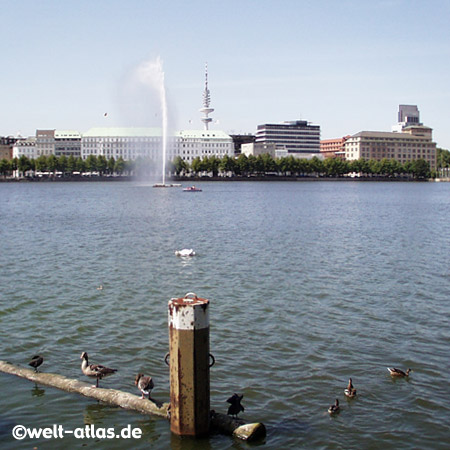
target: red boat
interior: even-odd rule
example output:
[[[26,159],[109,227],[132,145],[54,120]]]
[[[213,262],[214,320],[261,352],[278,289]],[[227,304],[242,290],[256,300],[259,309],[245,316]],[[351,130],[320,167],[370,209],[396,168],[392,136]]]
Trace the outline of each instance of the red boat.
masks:
[[[195,185],[189,187],[183,188],[183,191],[188,192],[200,192],[203,190],[199,188],[198,189]]]

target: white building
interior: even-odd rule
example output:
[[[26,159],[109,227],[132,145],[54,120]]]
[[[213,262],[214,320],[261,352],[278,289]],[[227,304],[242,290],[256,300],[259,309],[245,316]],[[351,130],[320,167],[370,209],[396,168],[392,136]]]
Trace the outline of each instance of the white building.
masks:
[[[279,155],[299,153],[320,153],[320,126],[309,123],[307,121],[297,120],[283,123],[258,125],[256,135],[255,144],[275,144],[277,150],[280,150]]]
[[[253,156],[258,156],[264,154],[268,154],[274,158],[275,158],[275,154],[276,150],[275,144],[268,144],[246,143],[241,145],[241,154],[248,156],[252,155]]]
[[[156,160],[161,158],[162,148],[162,137],[161,129],[157,128],[93,128],[81,135],[81,156],[84,160],[90,155],[99,156],[101,155],[108,159],[112,157],[115,159],[134,160],[140,157]]]
[[[20,158],[21,156],[25,156],[29,159],[36,159],[36,137],[30,137],[26,139],[20,139],[15,142],[13,146],[13,150],[12,155],[13,158]]]
[[[82,134],[81,143],[81,156],[84,160],[90,155],[102,155],[107,159],[112,157],[116,160],[121,157],[125,160],[134,160],[140,157],[156,161],[161,160],[163,151],[162,132],[160,128],[94,128]],[[221,130],[182,130],[169,135],[167,139],[166,157],[169,162],[179,156],[190,164],[195,157],[214,156],[221,158],[226,155],[234,156],[234,146],[232,138]]]
[[[222,159],[225,155],[232,157],[234,156],[234,145],[233,140],[229,135],[222,131],[218,130],[183,130],[175,133],[175,145],[173,157],[179,156],[189,164],[197,157],[202,158],[206,156],[210,157],[215,156]]]

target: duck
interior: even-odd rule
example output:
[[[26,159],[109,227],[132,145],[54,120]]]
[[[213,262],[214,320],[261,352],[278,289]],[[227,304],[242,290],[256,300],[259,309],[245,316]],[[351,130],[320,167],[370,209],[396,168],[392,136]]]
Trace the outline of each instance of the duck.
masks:
[[[242,398],[243,400],[243,395],[239,395],[235,393],[234,395],[227,399],[227,402],[230,403],[227,414],[232,416],[236,418],[240,412],[244,412],[244,408],[241,404]]]
[[[92,387],[99,387],[99,380],[107,376],[114,374],[118,370],[102,366],[104,365],[89,364],[88,358],[88,354],[84,351],[79,358],[82,359],[81,369],[84,375],[91,377],[96,377],[96,385]]]
[[[395,368],[387,368],[387,369],[390,373],[391,376],[404,377],[408,377],[410,372],[412,371],[409,367],[406,371],[406,372],[403,371],[394,367]]]
[[[28,365],[34,368],[35,372],[38,372],[38,367],[42,364],[44,360],[42,356],[38,355],[34,355]]]
[[[336,414],[340,412],[339,400],[337,398],[335,401],[335,404],[330,406],[328,409],[328,413],[332,414]]]
[[[347,387],[344,391],[345,395],[350,398],[352,398],[356,396],[356,390],[353,386],[352,382],[352,378],[349,378],[348,386]]]
[[[140,373],[136,375],[135,380],[135,384],[141,392],[142,393],[142,397],[140,398],[144,399],[147,394],[149,399],[150,399],[151,392],[154,387],[154,384],[151,376],[144,376],[144,374]]]

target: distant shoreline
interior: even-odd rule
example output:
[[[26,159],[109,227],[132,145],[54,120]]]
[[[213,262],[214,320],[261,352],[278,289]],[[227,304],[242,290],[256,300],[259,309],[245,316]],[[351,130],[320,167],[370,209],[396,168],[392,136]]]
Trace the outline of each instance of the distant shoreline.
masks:
[[[183,182],[189,184],[201,182],[214,182],[218,181],[227,182],[251,182],[255,181],[272,182],[328,182],[332,181],[345,182],[425,182],[429,181],[436,182],[450,182],[450,178],[424,179],[414,179],[406,177],[398,177],[394,178],[378,176],[364,177],[323,177],[305,176],[301,177],[277,176],[257,176],[211,177],[205,176],[203,177],[174,177],[166,182],[168,183],[175,182]],[[67,182],[132,182],[141,181],[144,179],[130,176],[91,176],[93,177],[67,176],[69,177],[21,178],[0,178],[0,182],[11,183],[32,183],[36,182],[40,183]]]

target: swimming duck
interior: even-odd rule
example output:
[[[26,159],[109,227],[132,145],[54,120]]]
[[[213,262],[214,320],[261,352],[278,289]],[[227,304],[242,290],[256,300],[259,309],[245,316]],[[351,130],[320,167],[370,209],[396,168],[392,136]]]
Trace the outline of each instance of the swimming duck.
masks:
[[[84,351],[79,358],[82,359],[81,369],[84,375],[91,377],[96,377],[96,387],[98,387],[99,380],[105,377],[115,373],[118,369],[113,369],[106,367],[102,365],[89,364],[88,359],[88,354]]]
[[[29,365],[35,369],[35,372],[38,372],[38,368],[43,362],[43,357],[39,355],[34,355],[31,360],[28,364]]]
[[[356,389],[353,387],[352,380],[350,377],[347,388],[344,391],[345,395],[350,398],[352,398],[356,396]]]
[[[406,377],[408,377],[410,372],[412,371],[409,367],[406,372],[396,368],[387,368],[387,369],[390,373],[391,376]]]
[[[142,399],[144,399],[146,394],[149,398],[150,399],[151,392],[154,387],[153,379],[149,376],[144,376],[144,374],[140,373],[135,377],[135,385],[138,386],[138,387],[142,394]]]
[[[330,406],[328,409],[328,413],[332,414],[336,414],[340,412],[339,401],[337,398],[335,401],[335,404]]]
[[[236,418],[241,411],[244,412],[244,408],[241,404],[241,400],[243,399],[243,395],[239,395],[235,393],[234,395],[227,399],[227,402],[230,403],[227,414],[230,415],[234,416]]]

